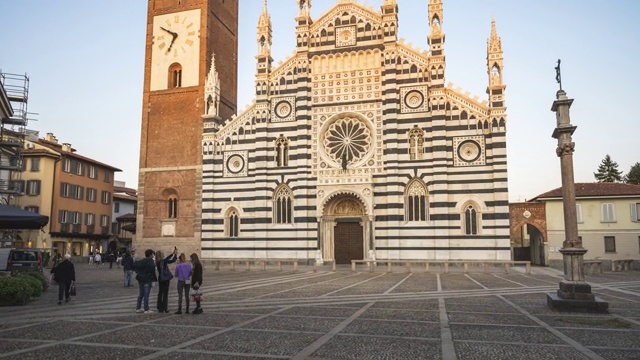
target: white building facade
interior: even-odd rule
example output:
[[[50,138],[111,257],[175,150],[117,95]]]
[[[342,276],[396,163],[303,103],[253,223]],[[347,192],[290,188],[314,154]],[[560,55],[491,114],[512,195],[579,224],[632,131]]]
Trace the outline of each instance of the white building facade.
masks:
[[[348,0],[338,0],[335,6],[316,20],[309,16],[310,1],[297,1],[300,9],[295,28],[297,45],[293,56],[273,67],[270,51],[272,32],[266,1],[257,28],[256,98],[253,104],[230,120],[217,117],[218,82],[215,64],[211,67],[205,88],[206,108],[204,112],[201,251],[203,258],[296,259],[324,259],[346,264],[355,259],[510,259],[506,134],[507,117],[504,96],[502,45],[493,22],[487,46],[488,100],[479,100],[445,83],[445,55],[442,0],[429,1],[429,22],[428,51],[421,52],[397,39],[398,7],[395,0],[386,0],[378,12]]]

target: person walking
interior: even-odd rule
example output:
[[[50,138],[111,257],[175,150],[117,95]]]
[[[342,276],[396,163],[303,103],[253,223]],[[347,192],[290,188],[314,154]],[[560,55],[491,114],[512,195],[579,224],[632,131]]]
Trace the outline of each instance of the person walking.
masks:
[[[123,269],[124,273],[124,287],[132,287],[133,264],[134,262],[133,258],[129,250],[126,250],[125,254],[121,262],[122,262]]]
[[[96,265],[96,269],[97,268],[101,265],[102,259],[101,254],[96,252],[94,261]]]
[[[190,257],[191,258],[192,268],[191,289],[197,290],[201,287],[203,280],[203,268],[201,263],[197,254],[192,253]],[[203,311],[201,307],[201,301],[196,299],[196,307],[193,311],[193,315],[201,314]]]
[[[155,272],[156,267],[153,261],[152,257],[154,253],[150,248],[145,251],[145,258],[134,262],[132,268],[137,272],[136,279],[139,284],[139,294],[137,299],[136,312],[141,313],[143,312],[142,305],[144,305],[144,314],[150,314],[154,312],[149,309],[149,295],[153,283],[157,281],[156,270]]]
[[[64,259],[58,265],[51,269],[51,273],[54,274],[55,281],[58,283],[58,305],[62,305],[63,298],[63,294],[66,303],[70,301],[70,289],[72,282],[76,281],[75,274],[75,269],[74,264],[70,261],[71,255],[69,254],[65,254]]]
[[[109,263],[109,269],[112,269],[113,264],[116,259],[115,253],[113,251],[108,255],[107,259]]]
[[[165,258],[163,258],[163,254],[160,250],[156,252],[156,265],[158,272],[158,279],[159,277],[158,285],[157,308],[160,313],[168,313],[168,296],[170,281],[173,277],[172,273],[168,267],[168,263],[174,263],[177,259],[177,248],[174,248],[173,252]]]
[[[186,314],[189,314],[189,307],[190,301],[189,297],[190,279],[192,269],[191,264],[187,261],[185,253],[180,253],[178,264],[176,266],[175,275],[177,279],[178,303],[178,309],[174,314],[182,314],[182,304],[183,294],[184,294],[186,309]]]

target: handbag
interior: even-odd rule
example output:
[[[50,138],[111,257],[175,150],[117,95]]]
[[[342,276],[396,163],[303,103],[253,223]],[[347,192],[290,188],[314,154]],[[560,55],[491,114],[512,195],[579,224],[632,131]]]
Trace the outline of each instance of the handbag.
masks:
[[[200,289],[192,289],[191,294],[192,301],[196,302],[200,302],[204,301],[204,297]]]
[[[58,284],[57,283],[55,279],[55,274],[53,273],[51,273],[49,279],[49,284],[50,286],[54,286]]]
[[[76,296],[76,290],[75,281],[73,281],[70,286],[70,288],[69,292],[70,296]]]
[[[173,275],[166,264],[162,266],[162,271],[160,274],[160,281],[168,281],[172,279],[173,277]]]

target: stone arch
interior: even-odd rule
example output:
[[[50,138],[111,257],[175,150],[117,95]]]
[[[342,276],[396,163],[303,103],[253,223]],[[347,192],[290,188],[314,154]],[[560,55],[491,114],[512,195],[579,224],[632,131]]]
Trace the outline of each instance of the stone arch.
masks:
[[[541,202],[523,202],[509,204],[510,232],[510,239],[514,260],[527,260],[536,265],[547,265],[548,261],[547,252],[551,250],[548,247],[548,240],[545,203]],[[525,226],[529,235],[528,240],[528,246],[525,246],[525,238],[524,230]]]

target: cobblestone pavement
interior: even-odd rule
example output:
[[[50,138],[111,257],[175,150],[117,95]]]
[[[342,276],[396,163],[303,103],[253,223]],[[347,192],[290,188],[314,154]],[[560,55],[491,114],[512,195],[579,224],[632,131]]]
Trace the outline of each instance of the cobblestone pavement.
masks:
[[[289,359],[640,359],[640,271],[610,272],[586,277],[595,294],[609,302],[610,314],[583,314],[554,312],[546,307],[546,293],[557,291],[561,273],[550,268],[535,268],[531,276],[516,269],[509,274],[495,272],[486,275],[480,271],[442,273],[438,271],[405,273],[401,267],[388,274],[382,268],[373,272],[352,272],[346,267],[332,273],[328,268],[314,272],[313,268],[303,266],[295,273],[292,268],[243,271],[215,270],[205,263],[203,315],[173,314],[177,307],[176,280],[171,280],[169,314],[138,314],[134,312],[138,289],[123,287],[122,270],[76,264],[78,294],[69,304],[57,305],[57,288],[51,288],[36,301],[25,306],[0,307],[0,358],[27,359]],[[154,309],[156,286],[149,301]]]

